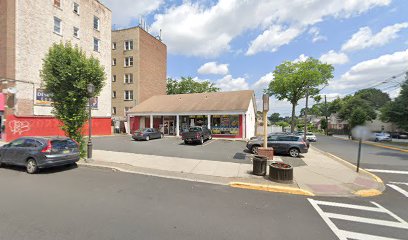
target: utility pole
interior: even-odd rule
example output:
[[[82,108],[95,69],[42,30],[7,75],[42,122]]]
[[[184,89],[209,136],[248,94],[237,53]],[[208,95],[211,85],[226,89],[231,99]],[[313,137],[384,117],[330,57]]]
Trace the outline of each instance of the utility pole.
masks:
[[[267,118],[267,113],[269,110],[269,96],[266,94],[264,94],[263,97],[263,115],[264,133],[264,137],[263,146],[266,150],[267,146],[267,141],[268,133],[267,129],[268,125]]]
[[[328,114],[327,99],[325,94],[324,98],[325,96],[325,112],[326,126],[325,133],[327,137],[328,134],[328,125],[329,127],[328,122]]]
[[[304,139],[306,142],[307,128],[307,122],[308,106],[309,91],[309,87],[308,85],[306,92],[306,104],[304,116]]]

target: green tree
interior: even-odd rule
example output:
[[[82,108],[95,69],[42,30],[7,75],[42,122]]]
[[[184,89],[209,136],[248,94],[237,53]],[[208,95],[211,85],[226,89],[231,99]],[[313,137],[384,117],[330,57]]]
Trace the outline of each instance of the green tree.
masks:
[[[386,103],[391,101],[389,94],[385,93],[378,89],[372,88],[368,88],[370,89],[365,89],[357,91],[354,95],[355,96],[359,97],[367,101],[370,105],[376,109],[379,109],[385,105]]]
[[[395,123],[398,127],[406,131],[408,131],[408,73],[407,75],[406,80],[402,85],[402,87],[399,96],[392,101],[387,103],[381,110],[381,118],[383,121]]]
[[[375,119],[377,115],[374,109],[367,101],[362,99],[358,97],[349,97],[345,98],[344,102],[341,107],[341,108],[338,112],[339,117],[343,120],[344,120],[348,121],[350,128],[350,130],[354,127],[358,125],[362,125],[367,121],[371,121]]]
[[[85,53],[77,47],[73,47],[70,43],[61,44],[54,44],[49,50],[43,61],[41,76],[45,84],[46,91],[50,94],[53,101],[53,115],[62,122],[61,129],[65,132],[66,136],[70,137],[79,143],[82,156],[85,154],[84,142],[82,134],[83,127],[88,118],[87,108],[89,95],[87,90],[87,86],[90,82],[96,87],[93,96],[97,96],[103,87],[106,77],[103,69],[98,60],[92,57],[87,58]]]
[[[300,62],[295,62],[285,61],[274,69],[274,79],[270,84],[266,91],[269,95],[273,95],[279,100],[288,100],[292,105],[292,117],[291,130],[293,133],[295,126],[295,111],[299,100],[305,97],[308,92],[309,97],[317,96],[320,91],[319,86],[326,85],[333,76],[334,69],[332,65],[323,63],[316,59],[312,58],[308,58],[306,61]]]
[[[324,118],[322,118],[320,124],[321,124],[321,128],[327,132],[328,127],[328,123],[326,119]]]
[[[215,84],[208,81],[195,81],[193,78],[189,77],[181,77],[180,81],[170,78],[167,79],[167,93],[168,95],[177,94],[200,93],[207,92],[218,92],[220,89],[214,85]]]
[[[327,105],[329,106],[327,107],[328,115],[329,115],[333,113],[337,113],[341,108],[344,102],[343,103],[343,99],[339,98],[336,98],[336,99],[331,102],[330,101]]]
[[[279,113],[273,113],[269,116],[269,120],[271,123],[275,123],[278,122],[282,120],[282,118],[281,118]]]

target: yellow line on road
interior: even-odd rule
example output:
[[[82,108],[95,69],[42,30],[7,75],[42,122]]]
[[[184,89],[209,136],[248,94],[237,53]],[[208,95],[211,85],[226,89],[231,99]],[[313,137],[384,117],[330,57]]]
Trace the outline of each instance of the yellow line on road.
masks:
[[[268,185],[254,184],[242,182],[232,182],[228,184],[230,185],[229,186],[236,188],[237,188],[262,191],[273,192],[285,193],[298,195],[311,196],[315,196],[312,192],[298,188],[288,187],[278,186]]]

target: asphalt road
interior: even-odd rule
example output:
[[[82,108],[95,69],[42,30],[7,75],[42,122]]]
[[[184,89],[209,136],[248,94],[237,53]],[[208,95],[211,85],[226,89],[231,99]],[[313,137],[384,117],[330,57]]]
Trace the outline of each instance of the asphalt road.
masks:
[[[36,175],[30,175],[15,169],[0,169],[0,240],[40,239],[45,240],[57,240],[93,239],[97,240],[112,239],[222,239],[333,239],[334,235],[304,197],[281,194],[273,194],[266,192],[236,189],[226,186],[197,183],[116,172],[106,170],[82,167],[75,169],[61,169],[49,171]]]

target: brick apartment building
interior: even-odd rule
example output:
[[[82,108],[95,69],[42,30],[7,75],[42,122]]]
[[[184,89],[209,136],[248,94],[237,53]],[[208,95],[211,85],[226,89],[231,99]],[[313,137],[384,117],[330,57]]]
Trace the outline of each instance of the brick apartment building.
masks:
[[[112,32],[112,116],[117,127],[121,123],[122,130],[124,126],[123,122],[126,120],[126,112],[140,103],[155,95],[162,95],[166,94],[167,57],[167,47],[160,39],[160,37],[155,37],[150,34],[141,27],[135,27],[121,30],[116,30]]]
[[[93,110],[93,134],[111,134],[111,83],[109,79],[111,75],[111,11],[97,0],[35,0],[31,1],[17,0],[0,0],[0,114],[2,118],[3,136],[6,140],[11,140],[21,136],[30,135],[60,135],[64,134],[58,127],[59,123],[51,114],[51,102],[43,92],[40,75],[44,57],[53,43],[65,42],[70,41],[73,45],[77,45],[85,51],[88,56],[92,55],[99,59],[105,70],[107,81]]]

